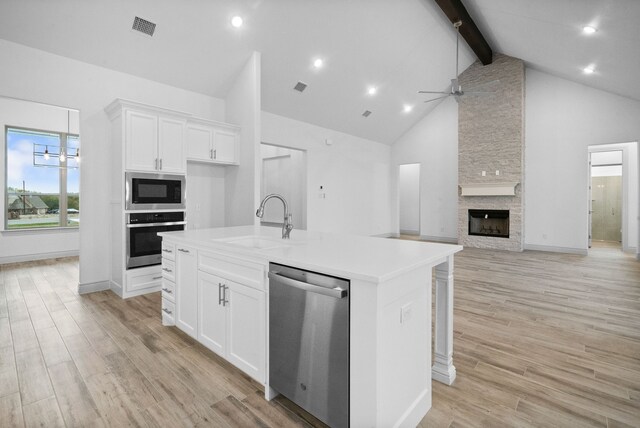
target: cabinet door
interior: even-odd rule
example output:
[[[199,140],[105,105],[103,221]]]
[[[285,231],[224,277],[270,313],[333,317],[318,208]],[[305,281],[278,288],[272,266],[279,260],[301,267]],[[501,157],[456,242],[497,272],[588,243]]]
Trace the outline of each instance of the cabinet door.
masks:
[[[184,138],[184,120],[166,117],[159,117],[159,137],[158,141],[159,153],[159,171],[166,173],[185,173],[186,167],[185,161]]]
[[[225,353],[226,323],[226,308],[220,301],[223,292],[222,287],[224,280],[213,275],[200,271],[198,274],[198,299],[199,303],[198,312],[198,334],[197,339],[209,349],[224,357]]]
[[[176,315],[176,326],[192,337],[197,338],[197,333],[198,288],[197,279],[197,255],[196,250],[180,245],[176,245],[176,281],[175,285]]]
[[[214,136],[214,161],[229,163],[236,163],[236,140],[237,134],[233,131],[220,129],[216,129]]]
[[[213,151],[212,147],[214,130],[209,127],[198,125],[188,125],[186,132],[186,144],[187,158],[192,160],[203,161],[211,161],[213,157]]]
[[[231,281],[225,281],[228,287],[227,294],[227,359],[259,382],[265,382],[266,325],[265,314],[265,293]]]
[[[125,116],[125,133],[126,161],[125,165],[127,170],[148,171],[155,171],[158,157],[157,147],[158,135],[158,120],[156,115],[135,111],[127,110]]]

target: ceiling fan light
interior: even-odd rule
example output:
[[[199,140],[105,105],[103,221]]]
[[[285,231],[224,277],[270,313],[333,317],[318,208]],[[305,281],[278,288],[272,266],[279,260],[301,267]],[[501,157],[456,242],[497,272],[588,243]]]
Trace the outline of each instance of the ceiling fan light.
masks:
[[[597,32],[597,28],[593,27],[594,26],[586,25],[588,26],[584,26],[583,29],[582,28],[584,34],[593,34]]]
[[[234,16],[231,20],[231,25],[236,28],[240,28],[243,24],[243,18],[239,16]]]

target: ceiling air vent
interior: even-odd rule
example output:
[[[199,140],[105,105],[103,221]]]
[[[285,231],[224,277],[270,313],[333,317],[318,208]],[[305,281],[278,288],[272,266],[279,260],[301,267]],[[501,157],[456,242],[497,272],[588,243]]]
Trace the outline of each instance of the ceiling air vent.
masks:
[[[302,92],[307,88],[307,84],[304,83],[299,81],[294,87],[295,90],[301,92]]]
[[[153,36],[156,26],[156,24],[136,16],[133,25],[132,29],[148,35]]]
[[[372,112],[368,110],[365,110],[362,114],[362,116],[366,118],[370,115],[371,115]]]

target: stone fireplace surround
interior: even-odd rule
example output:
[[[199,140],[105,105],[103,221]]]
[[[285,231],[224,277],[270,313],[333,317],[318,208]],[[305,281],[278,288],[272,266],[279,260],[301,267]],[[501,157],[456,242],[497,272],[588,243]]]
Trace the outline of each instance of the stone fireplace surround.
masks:
[[[461,96],[458,106],[458,152],[458,182],[461,186],[486,187],[486,191],[465,192],[459,191],[458,206],[458,243],[464,246],[519,251],[523,251],[524,151],[524,118],[525,68],[522,60],[499,54],[494,54],[493,63],[484,67],[478,60],[460,75],[459,80],[463,88],[474,88],[494,81],[480,91],[494,91],[487,96]],[[509,210],[509,238],[502,237],[469,235],[469,210]],[[513,191],[507,194],[490,190],[501,184],[512,186]]]

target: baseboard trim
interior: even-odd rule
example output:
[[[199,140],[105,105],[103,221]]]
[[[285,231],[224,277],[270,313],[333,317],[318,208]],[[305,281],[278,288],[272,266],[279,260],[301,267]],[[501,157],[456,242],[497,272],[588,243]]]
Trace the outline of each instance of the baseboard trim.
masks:
[[[110,289],[117,295],[121,298],[123,297],[123,287],[113,281],[110,281]]]
[[[420,235],[420,231],[418,230],[406,230],[400,229],[400,234],[412,235],[416,236]]]
[[[430,241],[444,243],[455,244],[459,243],[457,237],[454,238],[448,237],[431,236],[427,235],[422,235],[421,234],[420,239],[426,241]]]
[[[524,250],[540,251],[549,252],[565,253],[583,255],[587,255],[589,250],[585,249],[567,247],[549,246],[529,244],[524,244]]]
[[[373,235],[370,236],[372,237],[389,238],[393,237],[396,238],[400,236],[398,233],[394,233],[388,232],[390,233],[385,233]]]
[[[637,252],[637,248],[635,247],[628,247],[623,249],[623,252],[628,253],[636,254]]]
[[[73,250],[71,251],[53,252],[46,253],[28,254],[23,255],[13,256],[0,257],[0,265],[5,264],[17,263],[33,261],[51,259],[70,257],[79,257],[79,250]]]
[[[108,290],[111,289],[111,284],[109,280],[101,281],[86,283],[79,284],[78,289],[78,294],[86,294],[95,292]]]

